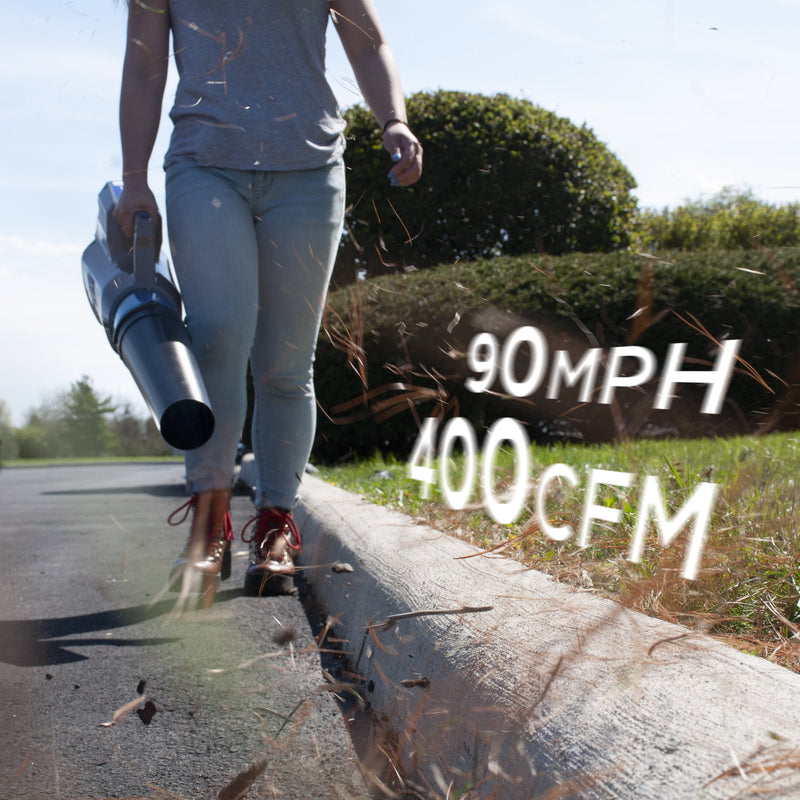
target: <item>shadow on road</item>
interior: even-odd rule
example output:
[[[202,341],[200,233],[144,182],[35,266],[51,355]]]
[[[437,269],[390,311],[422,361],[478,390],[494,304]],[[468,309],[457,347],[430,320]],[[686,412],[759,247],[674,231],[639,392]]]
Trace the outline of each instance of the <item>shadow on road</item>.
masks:
[[[164,600],[156,603],[66,617],[57,617],[32,620],[0,620],[0,662],[25,667],[35,667],[69,663],[85,660],[89,657],[72,651],[69,647],[103,646],[138,647],[173,643],[180,640],[175,638],[73,638],[88,633],[114,630],[155,619],[176,612],[175,600]],[[215,599],[215,604],[232,600],[242,596],[242,589],[233,589],[217,592]]]
[[[39,494],[46,496],[67,496],[145,494],[156,497],[170,497],[183,498],[187,497],[185,486],[181,484],[172,485],[158,484],[147,486],[111,487],[97,488],[87,488],[64,490],[43,491]]]

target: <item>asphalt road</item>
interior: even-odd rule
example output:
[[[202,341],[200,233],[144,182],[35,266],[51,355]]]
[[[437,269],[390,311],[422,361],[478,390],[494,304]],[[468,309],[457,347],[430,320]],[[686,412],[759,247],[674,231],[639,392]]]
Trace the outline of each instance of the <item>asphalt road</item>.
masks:
[[[131,798],[192,800],[245,797],[239,789],[254,779],[246,798],[315,799],[368,798],[348,733],[347,722],[330,691],[325,669],[332,669],[316,648],[314,623],[303,597],[251,598],[240,593],[247,549],[240,541],[234,549],[233,577],[223,584],[211,609],[176,609],[175,594],[163,594],[168,569],[189,530],[166,525],[168,514],[185,500],[181,465],[136,464],[0,470],[0,688],[2,703],[0,713],[0,799],[17,800]],[[234,497],[233,513],[236,536],[253,511],[247,497]]]

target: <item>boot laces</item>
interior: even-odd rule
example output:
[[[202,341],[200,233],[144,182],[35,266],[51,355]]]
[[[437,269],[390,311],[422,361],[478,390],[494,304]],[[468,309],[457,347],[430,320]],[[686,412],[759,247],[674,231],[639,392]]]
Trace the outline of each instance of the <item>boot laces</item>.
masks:
[[[194,493],[186,503],[181,505],[172,512],[167,519],[169,526],[177,526],[183,523],[196,508],[198,503],[198,495]],[[229,541],[233,539],[233,527],[230,512],[226,509],[220,524],[224,535],[224,540]],[[208,532],[208,538],[213,540],[215,530],[213,529]]]
[[[267,508],[259,510],[257,514],[248,521],[242,530],[241,538],[244,543],[252,543],[257,552],[267,556],[271,553],[278,537],[283,537],[287,546],[290,550],[297,551],[301,550],[301,537],[290,511],[277,508]],[[248,531],[252,526],[252,532],[248,535]]]
[[[197,495],[193,495],[188,501],[177,508],[170,514],[167,520],[168,524],[172,526],[177,526],[183,523],[188,517],[190,513],[195,507],[197,503]],[[178,518],[182,511],[184,513]]]

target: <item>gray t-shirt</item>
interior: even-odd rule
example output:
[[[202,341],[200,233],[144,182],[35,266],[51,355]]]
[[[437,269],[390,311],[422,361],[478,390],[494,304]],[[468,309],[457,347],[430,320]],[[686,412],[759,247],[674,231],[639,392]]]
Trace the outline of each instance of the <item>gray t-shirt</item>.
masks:
[[[333,162],[344,153],[344,123],[325,75],[325,34],[329,17],[329,0],[169,0],[175,57],[180,78],[171,115],[174,127],[164,166],[187,157],[201,165],[248,170],[287,170],[316,168]]]

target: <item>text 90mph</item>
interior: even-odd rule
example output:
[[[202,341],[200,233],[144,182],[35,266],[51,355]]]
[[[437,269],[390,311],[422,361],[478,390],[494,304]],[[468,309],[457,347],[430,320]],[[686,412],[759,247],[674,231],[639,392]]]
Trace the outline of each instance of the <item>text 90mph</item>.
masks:
[[[530,442],[522,424],[511,418],[501,418],[491,426],[484,441],[481,462],[481,492],[488,511],[496,523],[509,524],[521,515],[527,499],[530,470]],[[694,520],[681,575],[688,580],[696,578],[718,488],[717,484],[702,482],[673,517],[668,516],[660,482],[656,476],[644,476],[640,487],[636,526],[628,556],[630,561],[640,562],[650,521],[656,525],[661,546],[666,548],[690,521]],[[487,391],[499,376],[507,392],[518,397],[535,393],[544,378],[547,345],[541,332],[530,325],[516,330],[507,338],[502,354],[494,335],[481,332],[472,341],[467,355],[469,366],[483,377],[467,379],[466,386],[472,391]],[[439,444],[439,484],[448,507],[462,510],[470,501],[477,470],[477,440],[469,420],[454,417],[445,424]],[[741,340],[729,340],[722,345],[713,369],[704,371],[680,371],[686,344],[670,345],[654,408],[669,408],[676,383],[700,383],[708,385],[701,412],[719,413],[730,380]],[[654,376],[655,356],[643,347],[612,348],[598,402],[611,403],[615,388],[640,385]],[[578,546],[588,547],[593,521],[620,523],[623,511],[596,503],[599,486],[631,487],[636,477],[633,473],[589,468]],[[556,351],[548,387],[548,398],[557,398],[561,383],[572,386],[582,379],[581,402],[589,401],[601,359],[600,349],[589,349],[575,366],[566,351]],[[423,482],[422,497],[428,497],[437,474],[433,466],[439,420],[431,416],[424,421],[408,463],[408,477]],[[574,470],[565,464],[555,464],[545,469],[536,482],[536,521],[548,537],[561,542],[574,536],[570,525],[554,526],[547,517],[545,503],[551,483],[559,478],[577,487],[579,480]],[[496,452],[505,441],[514,449],[514,478],[509,499],[501,500],[495,495],[493,478]],[[464,452],[465,474],[460,486],[454,486],[448,469],[450,457],[457,442]],[[525,342],[532,348],[532,360],[525,377],[518,382],[512,371],[518,349]],[[620,375],[623,358],[637,358],[641,368],[633,377]]]

